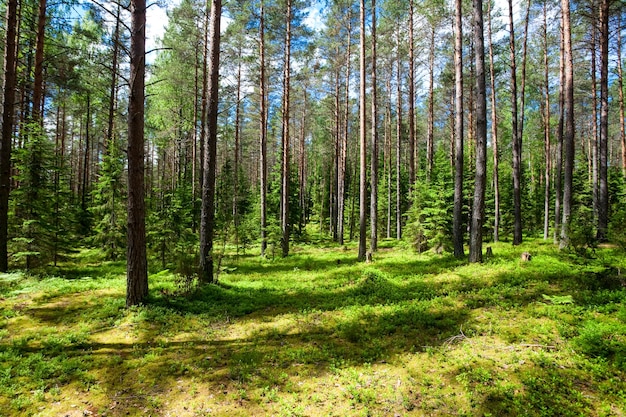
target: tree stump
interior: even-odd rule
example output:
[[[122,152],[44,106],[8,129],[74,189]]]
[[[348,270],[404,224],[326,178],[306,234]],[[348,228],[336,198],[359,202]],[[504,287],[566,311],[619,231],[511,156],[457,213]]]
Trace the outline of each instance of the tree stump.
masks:
[[[486,257],[490,258],[494,256],[493,255],[492,247],[487,247],[486,250]]]
[[[530,261],[531,261],[532,257],[532,255],[528,252],[523,252],[521,255],[521,260],[525,262]]]

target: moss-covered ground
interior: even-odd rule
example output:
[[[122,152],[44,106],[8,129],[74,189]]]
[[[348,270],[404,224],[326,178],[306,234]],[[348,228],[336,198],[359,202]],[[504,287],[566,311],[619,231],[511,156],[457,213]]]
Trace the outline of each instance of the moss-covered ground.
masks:
[[[0,416],[116,416],[139,415],[166,416],[423,416],[621,416],[626,414],[626,255],[615,248],[599,249],[586,259],[578,257],[536,240],[515,248],[508,244],[492,244],[494,255],[481,265],[470,265],[445,254],[416,254],[385,240],[371,263],[356,263],[356,248],[299,246],[288,258],[262,259],[256,254],[224,257],[218,284],[201,287],[187,294],[181,292],[180,278],[165,270],[150,274],[150,299],[145,307],[125,309],[125,264],[101,262],[94,251],[83,251],[68,263],[35,275],[22,273],[0,275]],[[529,263],[519,259],[524,250],[534,255]]]

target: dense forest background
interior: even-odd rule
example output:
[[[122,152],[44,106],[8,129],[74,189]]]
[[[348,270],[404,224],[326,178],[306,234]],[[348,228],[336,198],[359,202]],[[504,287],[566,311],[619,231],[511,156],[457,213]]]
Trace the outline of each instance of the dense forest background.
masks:
[[[608,240],[624,243],[626,226],[626,144],[622,67],[622,3],[608,0],[571,1],[571,14],[563,19],[563,4],[550,0],[483,4],[485,70],[486,89],[477,89],[475,5],[459,3],[461,32],[455,29],[455,4],[436,0],[373,1],[365,6],[352,1],[249,0],[225,2],[222,12],[215,170],[215,252],[232,243],[238,252],[260,247],[265,256],[288,255],[290,242],[344,242],[368,236],[367,251],[374,251],[379,238],[403,239],[417,250],[453,251],[462,258],[476,202],[475,186],[482,163],[487,168],[479,240],[521,242],[523,236],[541,236],[578,251]],[[57,262],[79,246],[100,247],[108,260],[126,257],[129,90],[135,79],[130,67],[130,4],[89,1],[5,0],[0,7],[7,18],[0,30],[3,52],[3,127],[0,212],[7,213],[0,227],[7,246],[4,268],[29,268]],[[168,8],[169,23],[155,50],[146,50],[145,153],[146,240],[150,264],[186,272],[197,265],[207,127],[210,3],[184,0]],[[567,56],[571,56],[573,107],[567,110]],[[562,36],[565,19],[571,26],[570,49]],[[455,62],[455,34],[459,34],[462,47]],[[486,101],[486,115],[476,104]],[[481,122],[487,134],[481,145]]]

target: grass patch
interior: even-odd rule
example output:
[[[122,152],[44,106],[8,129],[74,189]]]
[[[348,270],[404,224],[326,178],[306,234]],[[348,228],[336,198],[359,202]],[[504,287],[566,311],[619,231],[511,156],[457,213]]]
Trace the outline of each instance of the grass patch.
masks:
[[[262,259],[252,255],[225,255],[219,284],[182,291],[178,277],[166,270],[151,273],[149,304],[128,310],[124,308],[125,265],[101,262],[92,250],[80,254],[71,262],[37,276],[18,273],[0,275],[0,415],[240,415],[477,415],[518,416],[586,415],[597,416],[622,415],[626,412],[626,292],[622,273],[626,268],[624,253],[614,249],[597,249],[595,258],[582,261],[539,241],[513,248],[504,244],[493,245],[494,255],[483,265],[470,265],[446,255],[413,254],[386,240],[370,265],[357,263],[355,251],[337,247],[297,247],[289,258]],[[531,262],[520,262],[519,255],[526,250],[534,254]]]

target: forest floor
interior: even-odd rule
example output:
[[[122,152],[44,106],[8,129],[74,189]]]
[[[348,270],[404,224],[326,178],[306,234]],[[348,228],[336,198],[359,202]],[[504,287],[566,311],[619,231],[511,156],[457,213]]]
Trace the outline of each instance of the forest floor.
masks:
[[[495,254],[482,265],[470,265],[445,254],[417,254],[384,240],[372,263],[356,263],[356,248],[297,246],[289,258],[261,259],[257,253],[224,257],[218,283],[182,293],[181,278],[166,270],[150,274],[150,300],[145,307],[126,310],[124,262],[100,262],[95,251],[84,250],[68,263],[38,275],[18,273],[0,275],[0,416],[116,416],[139,415],[166,416],[402,416],[406,415],[451,416],[622,416],[626,414],[626,255],[616,248],[603,248],[582,258],[537,240],[515,247],[505,243],[491,245]],[[524,250],[534,255],[528,263],[519,258]]]

